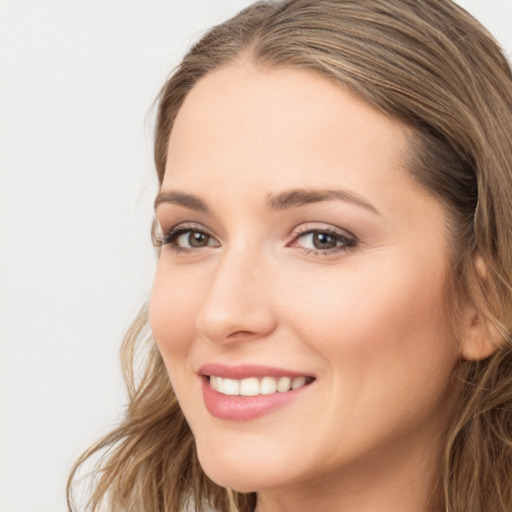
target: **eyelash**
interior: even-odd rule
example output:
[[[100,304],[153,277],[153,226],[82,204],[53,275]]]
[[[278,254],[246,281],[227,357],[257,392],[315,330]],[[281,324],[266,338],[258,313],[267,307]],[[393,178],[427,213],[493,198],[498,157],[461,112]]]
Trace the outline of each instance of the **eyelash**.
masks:
[[[356,247],[358,240],[352,235],[346,234],[332,228],[321,228],[304,225],[298,228],[292,235],[287,243],[288,247],[294,247],[293,243],[306,235],[319,234],[324,234],[333,237],[337,243],[341,243],[341,245],[326,250],[306,248],[298,246],[305,254],[312,254],[318,256],[326,256],[335,253],[344,252]],[[168,246],[176,253],[189,253],[194,252],[202,248],[179,247],[176,243],[177,239],[181,236],[188,233],[199,233],[214,240],[214,237],[209,233],[199,224],[181,224],[174,227],[156,238],[155,245],[159,247],[164,246]]]

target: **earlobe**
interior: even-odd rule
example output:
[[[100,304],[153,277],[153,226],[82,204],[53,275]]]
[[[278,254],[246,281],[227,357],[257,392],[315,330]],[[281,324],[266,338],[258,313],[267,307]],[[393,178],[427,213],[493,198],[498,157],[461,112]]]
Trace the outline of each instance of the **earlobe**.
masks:
[[[488,317],[484,314],[482,309],[473,304],[467,304],[464,314],[461,336],[461,355],[463,359],[471,361],[477,361],[482,360],[490,356],[498,350],[501,344],[502,338],[499,332]],[[474,262],[474,276],[475,282],[472,288],[487,295],[487,301],[482,300],[482,303],[493,299],[492,287],[489,278],[489,274],[486,265],[482,257],[478,256]]]

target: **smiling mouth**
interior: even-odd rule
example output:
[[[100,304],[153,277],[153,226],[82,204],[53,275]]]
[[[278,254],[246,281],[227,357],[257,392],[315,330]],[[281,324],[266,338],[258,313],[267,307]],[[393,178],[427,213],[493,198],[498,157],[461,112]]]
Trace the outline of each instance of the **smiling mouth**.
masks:
[[[278,393],[284,393],[304,387],[310,384],[315,380],[313,377],[305,376],[291,377],[285,376],[279,377],[265,376],[261,378],[255,377],[240,379],[225,378],[213,375],[204,375],[211,388],[219,393],[230,396],[246,396],[248,397],[262,395],[270,395]]]

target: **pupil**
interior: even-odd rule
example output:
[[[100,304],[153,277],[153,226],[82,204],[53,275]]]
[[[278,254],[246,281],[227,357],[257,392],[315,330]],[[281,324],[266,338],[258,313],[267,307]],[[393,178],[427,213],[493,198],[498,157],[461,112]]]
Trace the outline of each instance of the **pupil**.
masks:
[[[313,243],[316,249],[325,249],[334,248],[336,245],[336,239],[332,235],[324,233],[316,233],[313,238]]]
[[[208,240],[208,236],[198,232],[191,232],[189,235],[189,243],[191,247],[201,247],[205,245],[205,242],[209,241]]]

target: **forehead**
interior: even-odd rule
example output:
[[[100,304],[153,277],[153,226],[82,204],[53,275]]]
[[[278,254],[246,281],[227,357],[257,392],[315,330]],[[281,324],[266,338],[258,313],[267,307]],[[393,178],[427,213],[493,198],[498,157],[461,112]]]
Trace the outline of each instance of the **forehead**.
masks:
[[[284,143],[286,134],[314,139],[315,147],[321,148],[320,142],[337,138],[337,144],[342,143],[341,137],[348,131],[366,131],[365,142],[373,141],[389,146],[404,143],[404,136],[409,130],[405,125],[391,118],[357,97],[344,86],[315,71],[288,67],[270,68],[256,64],[249,60],[241,60],[211,72],[204,76],[191,90],[178,113],[171,135],[171,145],[176,136],[176,132],[185,132],[187,136],[201,137],[204,143],[222,136],[225,130],[235,128],[240,138],[250,132],[254,143],[274,141]],[[320,127],[324,127],[315,138],[309,127]],[[259,133],[259,137],[254,137],[255,128],[267,128]],[[330,136],[326,137],[329,130]]]
[[[413,185],[406,169],[411,129],[400,122],[391,118],[357,97],[341,85],[313,71],[293,68],[265,68],[247,60],[230,64],[207,74],[191,90],[177,116],[170,136],[163,188],[183,187],[190,183],[214,184],[219,181],[241,179],[247,187],[257,187],[263,182],[268,189],[292,187],[329,187],[342,185],[364,194],[377,183],[395,188],[397,176]]]

